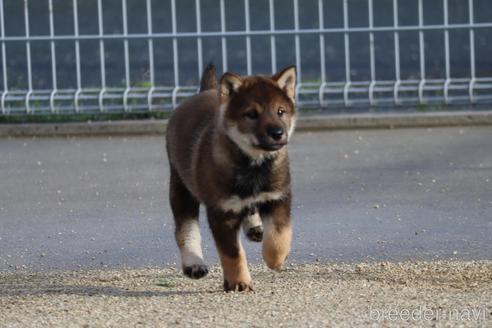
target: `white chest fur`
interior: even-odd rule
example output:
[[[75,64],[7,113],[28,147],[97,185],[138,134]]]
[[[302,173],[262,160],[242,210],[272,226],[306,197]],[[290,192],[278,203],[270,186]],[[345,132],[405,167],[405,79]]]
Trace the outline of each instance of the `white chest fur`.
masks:
[[[232,196],[228,198],[224,199],[220,201],[219,205],[222,210],[226,212],[231,211],[235,213],[240,213],[244,209],[250,207],[255,204],[260,203],[276,200],[280,200],[285,194],[281,191],[272,191],[268,192],[262,192],[257,195],[244,198],[241,198],[237,196]]]

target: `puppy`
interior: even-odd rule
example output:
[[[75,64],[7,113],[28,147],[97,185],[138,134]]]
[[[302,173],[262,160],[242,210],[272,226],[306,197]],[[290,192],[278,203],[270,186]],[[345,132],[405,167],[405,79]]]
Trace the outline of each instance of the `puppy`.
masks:
[[[170,166],[170,201],[175,221],[175,237],[180,251],[183,271],[186,276],[196,279],[202,278],[209,272],[203,258],[198,220],[200,203],[205,206],[208,220],[220,258],[224,279],[224,290],[229,291],[245,291],[254,290],[248,268],[245,253],[241,245],[239,231],[242,225],[249,240],[262,241],[262,255],[268,267],[275,270],[280,269],[290,251],[291,237],[291,192],[288,154],[286,146],[294,130],[296,113],[295,107],[296,69],[293,65],[272,76],[241,76],[228,72],[223,75],[217,88],[215,66],[209,65],[202,76],[200,93],[184,101],[175,111],[169,120],[166,134],[167,150]]]

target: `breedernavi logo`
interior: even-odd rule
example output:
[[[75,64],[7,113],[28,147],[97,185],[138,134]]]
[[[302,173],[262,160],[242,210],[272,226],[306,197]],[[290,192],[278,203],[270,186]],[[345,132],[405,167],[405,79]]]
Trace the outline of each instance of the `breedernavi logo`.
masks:
[[[387,308],[379,309],[369,308],[369,314],[370,320],[377,321],[383,321],[387,320],[392,321],[430,321],[434,320],[439,321],[469,321],[484,322],[488,320],[490,313],[488,309],[484,307],[453,309],[436,309],[420,306],[417,308]]]

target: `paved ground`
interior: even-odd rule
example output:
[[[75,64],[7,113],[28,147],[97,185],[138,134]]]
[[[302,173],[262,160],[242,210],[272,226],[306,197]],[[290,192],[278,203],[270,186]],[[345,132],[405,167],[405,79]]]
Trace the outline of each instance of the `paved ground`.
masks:
[[[379,130],[298,133],[290,146],[295,199],[293,212],[295,237],[290,262],[390,260],[492,259],[492,129],[488,127]],[[0,271],[92,268],[162,266],[178,262],[171,215],[167,200],[168,171],[163,137],[0,139]],[[210,263],[216,263],[216,253],[205,223],[203,227],[205,254]],[[247,243],[247,253],[251,262],[260,262],[259,246]]]

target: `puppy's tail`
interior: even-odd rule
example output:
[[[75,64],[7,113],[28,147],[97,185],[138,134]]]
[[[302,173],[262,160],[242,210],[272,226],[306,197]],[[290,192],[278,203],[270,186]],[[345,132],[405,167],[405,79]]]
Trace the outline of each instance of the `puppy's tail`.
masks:
[[[200,84],[200,92],[207,91],[205,90],[215,89],[217,88],[216,71],[215,65],[212,64],[214,63],[209,63],[203,72]]]

